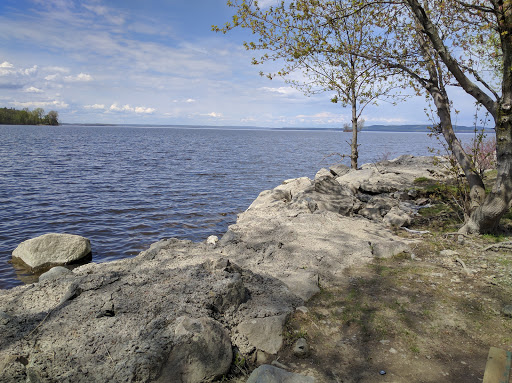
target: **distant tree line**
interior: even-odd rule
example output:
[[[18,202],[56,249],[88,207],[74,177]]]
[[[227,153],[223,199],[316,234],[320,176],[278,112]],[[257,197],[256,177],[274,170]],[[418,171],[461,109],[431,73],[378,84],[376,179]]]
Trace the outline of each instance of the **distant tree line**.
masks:
[[[58,116],[58,112],[54,111],[49,111],[46,115],[42,108],[37,108],[31,111],[27,107],[21,110],[17,110],[13,108],[7,108],[3,107],[5,108],[0,108],[0,124],[15,125],[59,125]]]

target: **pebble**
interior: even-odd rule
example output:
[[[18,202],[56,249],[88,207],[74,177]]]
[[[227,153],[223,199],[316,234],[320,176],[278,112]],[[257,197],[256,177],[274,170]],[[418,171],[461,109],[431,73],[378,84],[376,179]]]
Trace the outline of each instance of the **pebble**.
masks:
[[[391,348],[390,347],[389,352],[393,354],[397,354],[397,350],[393,348]]]
[[[439,253],[441,257],[442,256],[447,257],[458,256],[459,254],[459,253],[455,251],[451,250],[443,250]]]
[[[504,316],[508,317],[512,317],[512,305],[507,305],[503,307],[501,311]]]
[[[309,310],[307,307],[303,306],[300,306],[296,308],[296,311],[301,312],[304,314],[306,314],[310,311]]]
[[[294,355],[299,356],[306,356],[309,352],[309,346],[307,343],[306,339],[302,338],[299,338],[295,343],[293,349],[293,351]]]

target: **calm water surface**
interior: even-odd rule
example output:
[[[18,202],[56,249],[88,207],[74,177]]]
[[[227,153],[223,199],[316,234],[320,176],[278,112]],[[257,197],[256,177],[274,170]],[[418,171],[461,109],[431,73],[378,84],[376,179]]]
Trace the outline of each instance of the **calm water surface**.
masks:
[[[312,177],[320,168],[337,162],[335,157],[324,158],[334,152],[347,152],[351,133],[338,132],[245,130],[67,126],[61,127],[27,126],[0,126],[0,288],[10,288],[32,279],[10,263],[12,250],[22,241],[50,232],[63,232],[83,235],[91,240],[94,262],[101,262],[134,256],[159,239],[174,237],[202,241],[210,235],[222,235],[230,224],[235,222],[237,213],[244,211],[262,190],[275,187],[285,179],[306,176]],[[428,155],[428,148],[436,144],[424,133],[384,133],[362,132],[360,136],[361,163],[376,161],[385,156],[393,158],[401,154]]]

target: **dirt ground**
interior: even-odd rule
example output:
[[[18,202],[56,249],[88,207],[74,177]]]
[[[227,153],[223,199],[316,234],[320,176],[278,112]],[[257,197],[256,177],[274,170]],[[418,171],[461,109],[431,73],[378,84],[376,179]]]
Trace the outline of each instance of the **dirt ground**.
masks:
[[[489,349],[492,346],[512,351],[512,318],[504,307],[512,304],[512,243],[507,243],[512,237],[512,233],[507,227],[500,235],[467,237],[461,242],[457,236],[439,230],[439,219],[419,217],[415,228],[430,229],[428,234],[411,234],[402,229],[396,232],[405,237],[422,239],[411,252],[401,254],[390,259],[375,259],[371,264],[347,269],[342,282],[336,286],[322,286],[322,290],[306,304],[306,312],[296,311],[288,322],[283,349],[272,360],[286,366],[289,371],[314,376],[317,382],[349,383],[356,382],[432,383],[453,382],[475,383],[482,382]],[[305,338],[310,349],[306,356],[299,357],[292,352],[298,338]],[[233,382],[245,382],[247,378],[241,374]],[[444,218],[434,209],[434,216]]]
[[[288,324],[287,345],[279,356],[279,361],[291,370],[316,377],[319,382],[482,382],[488,351],[491,346],[512,350],[512,319],[501,312],[505,306],[512,304],[512,253],[510,249],[484,249],[491,244],[487,238],[468,239],[461,246],[453,236],[434,235],[428,234],[413,253],[400,255],[391,259],[377,260],[366,266],[346,270],[346,282],[341,285],[324,289],[306,305],[309,311],[305,313],[296,312]],[[299,337],[305,337],[311,349],[309,356],[299,360],[292,352],[294,341]]]

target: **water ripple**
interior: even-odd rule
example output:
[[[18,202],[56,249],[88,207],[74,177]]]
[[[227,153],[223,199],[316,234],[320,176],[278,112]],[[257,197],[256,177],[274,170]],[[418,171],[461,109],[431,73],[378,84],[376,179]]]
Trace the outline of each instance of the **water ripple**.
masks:
[[[66,232],[82,235],[91,239],[94,262],[101,262],[134,256],[157,240],[174,237],[199,241],[210,235],[221,235],[236,219],[236,215],[247,208],[260,191],[277,186],[285,179],[302,176],[312,177],[320,167],[328,165],[323,159],[328,153],[346,151],[349,134],[333,132],[290,132],[208,129],[186,129],[66,126],[62,127],[0,126],[0,253],[0,288],[9,288],[35,279],[9,263],[12,250],[22,241],[49,232]],[[361,134],[362,162],[370,162],[373,156],[387,152],[397,155],[407,151],[414,154],[427,154],[428,139],[425,134],[401,134],[375,135]]]

